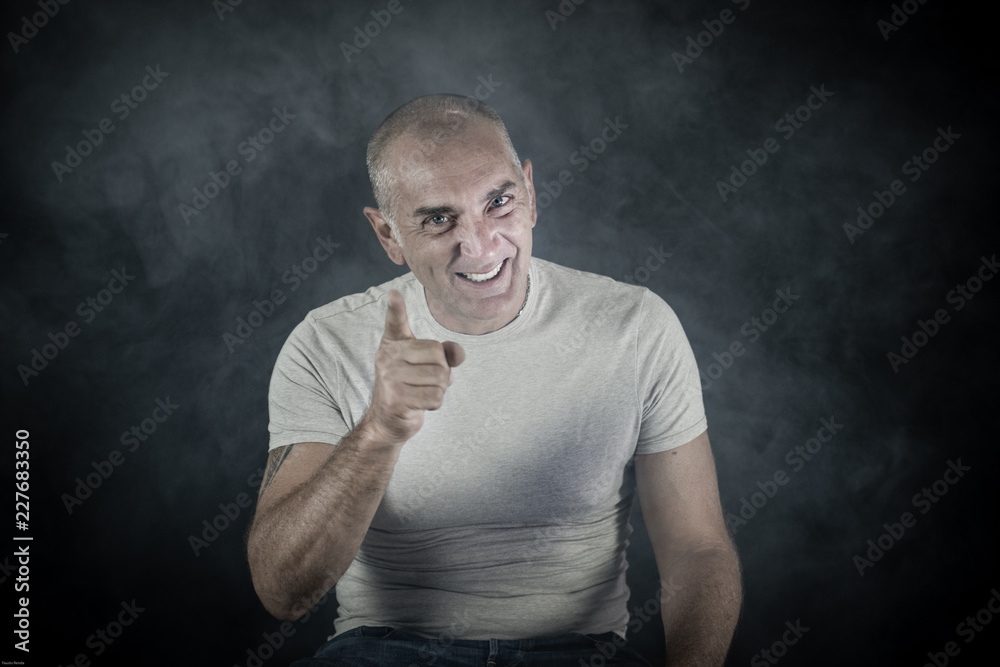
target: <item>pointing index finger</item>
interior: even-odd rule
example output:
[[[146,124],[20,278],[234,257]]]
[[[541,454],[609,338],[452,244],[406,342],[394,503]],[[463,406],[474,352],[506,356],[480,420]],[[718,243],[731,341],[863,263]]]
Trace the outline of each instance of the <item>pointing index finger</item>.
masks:
[[[384,333],[383,337],[389,340],[397,340],[414,339],[415,337],[409,327],[405,301],[400,292],[391,289],[388,293],[388,305]]]

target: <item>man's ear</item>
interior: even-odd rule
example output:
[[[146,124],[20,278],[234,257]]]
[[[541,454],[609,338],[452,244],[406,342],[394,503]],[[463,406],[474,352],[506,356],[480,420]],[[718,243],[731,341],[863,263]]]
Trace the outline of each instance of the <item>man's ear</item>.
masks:
[[[534,227],[537,219],[537,199],[533,183],[532,174],[532,166],[529,159],[525,159],[522,164],[522,170],[524,174],[526,185],[530,193],[532,206],[530,212],[532,224],[532,228]]]
[[[398,265],[405,265],[405,260],[401,249],[392,231],[391,227],[382,214],[380,210],[370,207],[364,207],[363,212],[370,222],[375,232],[378,239],[391,261]]]

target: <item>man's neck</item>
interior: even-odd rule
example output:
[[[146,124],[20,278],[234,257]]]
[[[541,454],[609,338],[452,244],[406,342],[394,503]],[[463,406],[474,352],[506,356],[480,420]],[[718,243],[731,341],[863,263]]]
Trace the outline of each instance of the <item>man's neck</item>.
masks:
[[[484,330],[479,330],[480,327],[473,326],[471,327],[460,325],[454,326],[443,320],[450,320],[444,313],[438,314],[436,306],[427,296],[426,288],[424,288],[424,295],[430,314],[439,325],[452,332],[467,335],[484,335],[498,331],[509,325],[519,317],[526,307],[531,288],[530,273],[526,280],[525,292],[524,297],[518,310],[508,319],[502,324],[495,326],[492,324],[481,325]]]

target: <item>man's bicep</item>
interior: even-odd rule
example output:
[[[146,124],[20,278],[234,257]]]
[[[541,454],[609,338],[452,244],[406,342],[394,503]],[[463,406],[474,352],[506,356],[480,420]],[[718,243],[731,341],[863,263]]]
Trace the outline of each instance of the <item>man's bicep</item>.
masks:
[[[257,511],[259,513],[266,512],[269,507],[273,506],[299,486],[309,480],[334,452],[336,445],[319,442],[306,442],[273,448],[269,453],[266,469],[259,489]]]
[[[634,456],[637,490],[644,521],[659,560],[667,552],[689,551],[729,544],[729,536],[723,519],[715,467],[707,430],[688,443],[665,451]]]

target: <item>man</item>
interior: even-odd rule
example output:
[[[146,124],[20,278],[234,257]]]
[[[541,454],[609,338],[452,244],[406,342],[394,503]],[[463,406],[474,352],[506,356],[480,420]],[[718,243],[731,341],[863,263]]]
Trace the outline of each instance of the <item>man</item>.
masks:
[[[682,328],[670,307],[649,290],[530,257],[536,216],[531,161],[520,163],[501,120],[492,109],[467,97],[436,95],[416,99],[391,114],[374,133],[368,147],[368,166],[378,207],[364,211],[388,257],[411,273],[312,311],[290,336],[276,362],[270,388],[270,460],[248,539],[248,557],[256,591],[265,607],[278,619],[294,620],[335,584],[339,607],[334,636],[304,665],[464,664],[503,665],[649,664],[623,641],[630,627],[625,553],[634,488],[638,493],[662,582],[662,614],[669,665],[722,665],[739,614],[741,595],[738,559],[723,521],[696,364]]]

